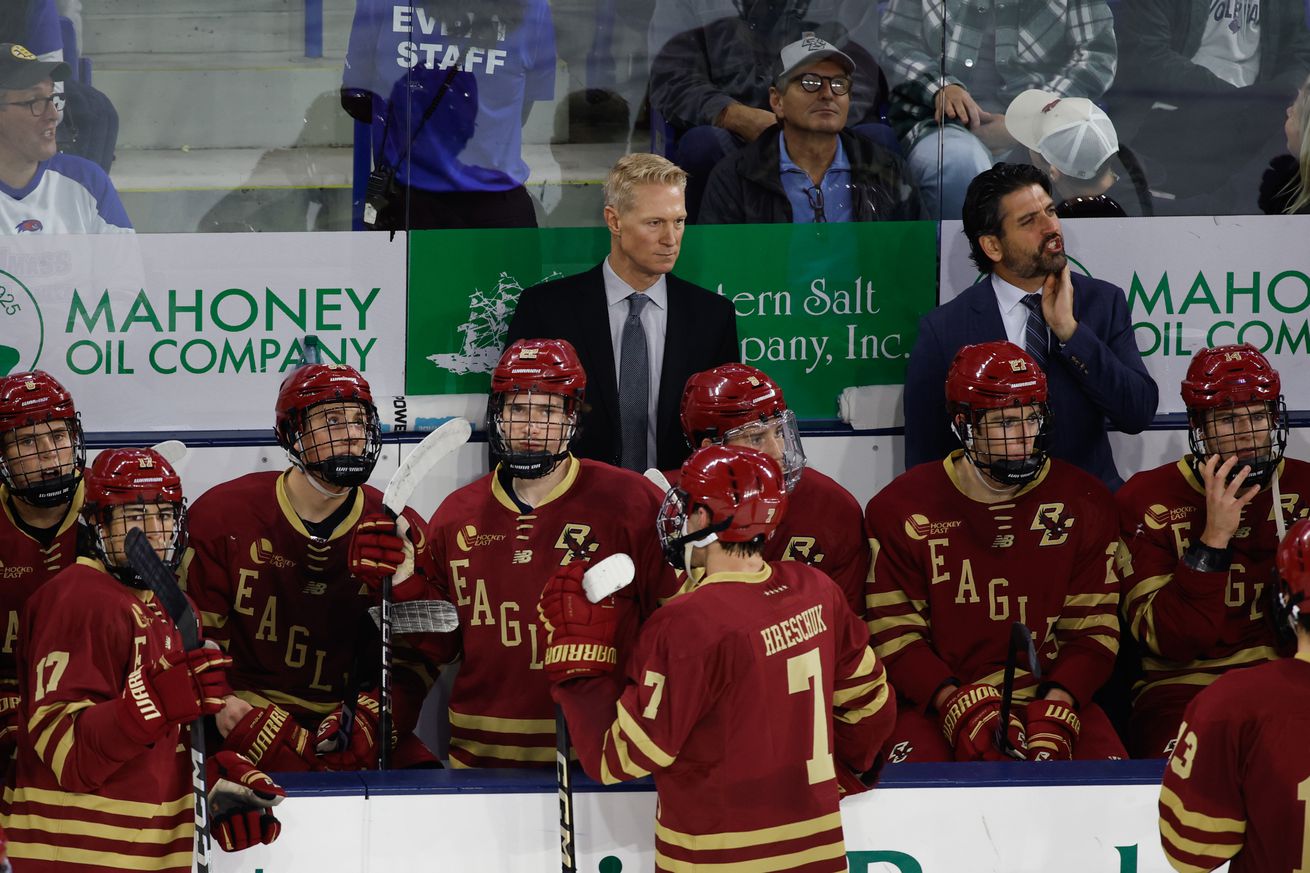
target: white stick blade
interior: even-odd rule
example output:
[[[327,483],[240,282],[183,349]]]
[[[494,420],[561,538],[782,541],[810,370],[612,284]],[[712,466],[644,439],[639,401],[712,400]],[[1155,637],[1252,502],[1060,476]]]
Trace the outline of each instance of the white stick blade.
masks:
[[[597,603],[630,584],[635,576],[635,567],[631,557],[623,553],[615,553],[592,565],[584,574],[582,584],[588,600],[592,603]]]
[[[384,492],[383,505],[397,515],[404,509],[414,491],[424,478],[440,460],[467,442],[472,434],[472,426],[465,418],[453,418],[432,432],[410,449],[391,478]]]
[[[653,483],[663,492],[667,493],[671,486],[668,480],[662,472],[655,468],[650,468],[643,474],[647,480]]]
[[[160,455],[174,467],[187,457],[188,451],[187,445],[182,440],[170,439],[155,444],[151,448]]]
[[[390,612],[392,632],[398,634],[427,633],[443,633],[452,631],[459,626],[458,614],[454,605],[444,600],[415,600],[395,603],[391,605]],[[368,609],[375,624],[381,626],[381,610],[379,606],[374,606]]]

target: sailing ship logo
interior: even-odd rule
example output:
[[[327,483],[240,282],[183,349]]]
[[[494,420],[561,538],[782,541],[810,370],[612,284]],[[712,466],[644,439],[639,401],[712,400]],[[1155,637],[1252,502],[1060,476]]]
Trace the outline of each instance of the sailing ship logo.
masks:
[[[426,357],[437,367],[458,375],[474,373],[491,373],[498,362],[503,348],[509,322],[523,288],[516,278],[502,271],[493,290],[485,292],[475,287],[469,298],[469,315],[467,321],[456,328],[462,336],[462,347],[458,352],[433,354]],[[539,280],[544,282],[564,275],[556,270]]]

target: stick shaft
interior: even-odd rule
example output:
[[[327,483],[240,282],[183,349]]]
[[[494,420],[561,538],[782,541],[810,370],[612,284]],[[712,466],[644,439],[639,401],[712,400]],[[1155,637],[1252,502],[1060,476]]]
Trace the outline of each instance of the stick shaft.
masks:
[[[562,873],[577,873],[571,773],[569,763],[569,754],[571,743],[567,724],[561,707],[557,705],[555,713],[557,746],[556,751],[556,770],[560,809],[559,825],[560,829],[561,869]]]

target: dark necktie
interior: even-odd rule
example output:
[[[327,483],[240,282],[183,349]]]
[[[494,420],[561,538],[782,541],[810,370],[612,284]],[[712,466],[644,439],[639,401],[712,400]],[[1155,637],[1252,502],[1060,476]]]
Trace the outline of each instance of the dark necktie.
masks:
[[[1025,348],[1042,369],[1046,370],[1049,347],[1049,338],[1048,327],[1044,319],[1041,308],[1042,292],[1035,292],[1025,295],[1022,302],[1028,309],[1025,331]]]
[[[649,299],[645,293],[633,293],[627,297],[628,313],[622,330],[619,393],[622,444],[621,463],[624,468],[644,473],[648,466],[647,449],[649,384],[649,362],[647,336],[641,320],[641,314]]]

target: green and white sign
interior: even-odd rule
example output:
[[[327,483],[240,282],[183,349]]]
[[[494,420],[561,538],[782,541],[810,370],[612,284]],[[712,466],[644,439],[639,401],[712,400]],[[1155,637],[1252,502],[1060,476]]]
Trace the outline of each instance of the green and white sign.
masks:
[[[835,418],[839,393],[848,386],[901,384],[919,315],[935,303],[935,224],[924,222],[901,223],[690,227],[684,239],[676,275],[729,298],[737,311],[742,360],[766,371],[782,385],[791,407],[803,418]],[[545,280],[590,269],[608,253],[610,239],[604,228],[537,230],[412,232],[406,394],[485,393],[521,289]]]

